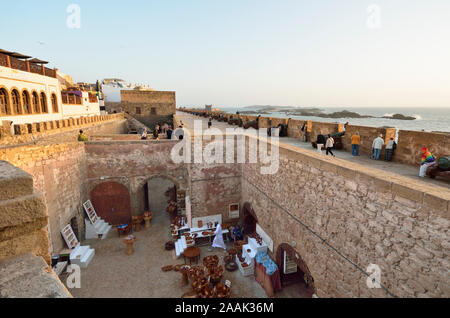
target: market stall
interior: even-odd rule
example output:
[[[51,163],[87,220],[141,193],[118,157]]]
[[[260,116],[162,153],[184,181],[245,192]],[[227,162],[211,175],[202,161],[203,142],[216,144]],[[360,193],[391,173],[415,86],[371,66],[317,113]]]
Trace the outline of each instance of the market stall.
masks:
[[[279,269],[275,262],[270,258],[267,252],[258,252],[255,257],[255,267],[254,272],[256,281],[263,287],[269,297],[274,297],[275,292],[280,291],[281,287],[280,274]]]

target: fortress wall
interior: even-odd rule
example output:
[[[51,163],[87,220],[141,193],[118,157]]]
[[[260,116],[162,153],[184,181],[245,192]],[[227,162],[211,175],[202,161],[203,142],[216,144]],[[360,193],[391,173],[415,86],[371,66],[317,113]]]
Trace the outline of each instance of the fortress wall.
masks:
[[[411,165],[416,165],[420,164],[421,152],[422,147],[428,147],[437,158],[450,155],[450,133],[425,132],[417,131],[399,130],[398,135],[398,146],[393,157],[393,161],[399,162]],[[259,119],[259,128],[265,128],[272,127],[281,123],[288,123],[288,135],[289,137],[300,138],[304,135],[301,129],[304,122],[308,122],[308,141],[315,141],[319,133],[327,134],[342,131],[343,124],[313,121],[298,119],[291,119],[287,122],[287,118],[265,117],[261,116]],[[372,142],[378,135],[383,134],[385,142],[396,135],[396,128],[369,127],[365,126],[347,125],[346,135],[342,138],[345,151],[351,151],[351,136],[357,131],[361,134],[360,155],[370,156],[372,151]],[[256,116],[241,115],[244,121],[255,120]],[[229,113],[223,115],[229,118]],[[384,148],[382,154],[382,159],[384,156]]]
[[[342,160],[326,158],[310,151],[284,145],[280,149],[280,165],[278,173],[271,175],[260,175],[259,164],[242,164],[242,203],[250,202],[258,218],[258,222],[274,242],[274,254],[280,243],[294,244],[297,252],[307,265],[313,277],[318,297],[390,297],[389,293],[401,297],[450,297],[450,279],[448,275],[450,246],[448,240],[450,197],[448,189],[434,186],[402,177],[394,177],[386,173]],[[369,289],[366,284],[366,275],[361,271],[367,271],[368,264],[377,264],[381,269],[381,282],[386,289]]]
[[[372,153],[372,145],[373,141],[378,135],[382,134],[386,144],[388,140],[392,137],[395,139],[396,129],[394,128],[380,128],[372,127],[358,126],[348,125],[347,127],[345,137],[344,135],[342,139],[343,145],[345,150],[351,152],[351,136],[355,134],[358,131],[360,135],[361,139],[359,150],[360,155],[365,155],[370,156]],[[381,158],[385,158],[384,157],[385,152],[383,147],[381,155]]]
[[[76,140],[79,130],[82,129],[88,134],[105,133],[114,133],[118,134],[127,132],[126,123],[123,113],[118,114],[102,115],[67,119],[19,125],[14,125],[15,134],[11,136],[11,126],[9,121],[3,121],[3,126],[0,126],[0,146],[11,146],[39,141],[46,142],[64,142]]]
[[[435,133],[415,131],[400,130],[398,137],[398,146],[393,159],[398,162],[415,165],[419,165],[421,160],[421,149],[424,147],[428,147],[433,155],[437,158],[446,156],[450,156],[450,133],[445,134],[443,133]]]
[[[43,195],[33,187],[33,181],[31,175],[5,161],[0,161],[0,260],[6,258],[14,257],[29,253],[42,257],[49,265],[51,260],[49,249],[49,242],[47,230],[47,225],[48,217]]]
[[[57,252],[66,247],[60,232],[70,222],[72,218],[76,218],[78,225],[78,233],[74,228],[79,240],[84,239],[84,224],[83,220],[84,212],[81,204],[87,200],[85,185],[86,172],[85,165],[85,152],[83,143],[74,142],[72,143],[47,145],[43,146],[28,146],[0,149],[0,160],[5,160],[17,167],[29,173],[33,179],[34,187],[42,193],[48,212],[49,234],[52,246],[51,252]]]
[[[140,215],[144,210],[144,202],[143,186],[147,180],[154,176],[168,177],[177,184],[178,189],[189,190],[186,195],[190,195],[193,213],[193,217],[222,213],[224,221],[227,221],[229,204],[241,202],[241,168],[235,164],[177,164],[172,162],[170,155],[171,149],[178,141],[151,141],[105,142],[86,142],[87,161],[87,187],[89,193],[97,184],[108,181],[115,181],[124,185],[129,189],[131,196],[131,215]]]
[[[98,184],[110,181],[112,181],[125,185],[129,191],[131,198],[131,215],[141,215],[145,210],[145,203],[144,185],[151,177],[162,176],[170,179],[176,184],[178,190],[186,190],[187,187],[188,173],[187,167],[183,164],[177,164],[171,161],[170,156],[171,148],[178,142],[165,140],[157,141],[144,140],[134,141],[106,141],[90,142],[86,143],[87,187],[87,193],[90,193]]]
[[[223,164],[199,164],[191,165],[190,170],[190,181],[192,212],[193,217],[200,217],[215,214],[222,214],[222,219],[224,223],[229,223],[238,220],[229,218],[229,205],[241,202],[241,168],[239,164]]]

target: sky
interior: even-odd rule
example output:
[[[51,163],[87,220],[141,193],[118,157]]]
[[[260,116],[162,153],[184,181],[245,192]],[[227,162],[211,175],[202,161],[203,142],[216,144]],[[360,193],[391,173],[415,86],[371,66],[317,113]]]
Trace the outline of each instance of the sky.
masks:
[[[16,0],[2,3],[3,14],[0,23],[2,38],[0,48],[19,52],[50,61],[49,66],[71,75],[76,82],[94,82],[98,79],[117,77],[132,83],[149,84],[153,89],[176,91],[177,107],[210,104],[220,107],[239,107],[253,105],[266,105],[324,107],[450,107],[450,0],[275,0],[160,0],[156,1],[120,0],[72,1],[58,0]],[[80,28],[68,28],[67,20],[74,22],[74,11],[66,12],[71,3],[80,7]]]

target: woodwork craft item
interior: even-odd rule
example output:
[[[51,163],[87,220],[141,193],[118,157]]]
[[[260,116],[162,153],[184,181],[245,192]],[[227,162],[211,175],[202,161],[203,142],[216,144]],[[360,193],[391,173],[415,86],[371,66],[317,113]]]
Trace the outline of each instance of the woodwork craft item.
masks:
[[[219,257],[216,255],[211,255],[203,258],[203,264],[206,268],[213,267],[217,266],[219,262]]]
[[[225,269],[230,272],[236,271],[238,269],[238,265],[233,261],[230,262],[225,265]]]
[[[128,255],[132,255],[134,252],[133,244],[136,242],[136,238],[132,235],[129,235],[128,237],[124,239],[124,243],[126,244],[126,254]]]
[[[145,228],[147,228],[151,227],[152,212],[148,211],[149,212],[144,212],[143,217],[143,218],[145,222]]]
[[[227,287],[226,285],[222,283],[218,283],[215,287],[214,289],[215,295],[218,298],[229,298],[231,295],[231,287]]]
[[[185,263],[186,263],[186,259],[189,260],[189,264],[192,264],[193,260],[194,261],[197,263],[200,256],[200,249],[194,246],[192,246],[187,248],[186,248],[183,254]]]
[[[160,269],[164,272],[171,271],[173,270],[173,265],[168,265],[163,267]]]
[[[165,249],[168,250],[173,250],[175,247],[175,243],[173,241],[169,241],[165,243]]]

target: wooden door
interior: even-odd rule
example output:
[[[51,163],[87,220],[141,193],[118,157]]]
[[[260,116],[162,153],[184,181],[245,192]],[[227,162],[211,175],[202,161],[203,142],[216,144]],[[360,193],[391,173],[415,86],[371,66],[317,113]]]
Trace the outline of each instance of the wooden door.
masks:
[[[113,225],[125,224],[130,222],[131,218],[130,195],[128,189],[123,185],[116,182],[106,182],[96,186],[90,193],[90,198],[93,205],[98,216],[105,220],[107,222]]]

